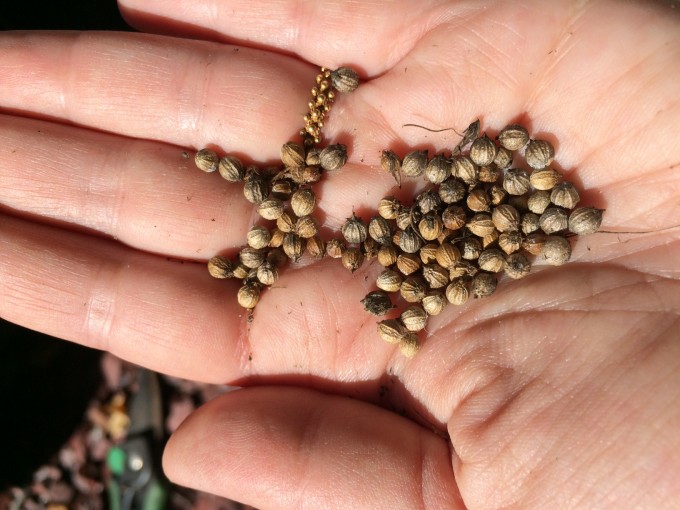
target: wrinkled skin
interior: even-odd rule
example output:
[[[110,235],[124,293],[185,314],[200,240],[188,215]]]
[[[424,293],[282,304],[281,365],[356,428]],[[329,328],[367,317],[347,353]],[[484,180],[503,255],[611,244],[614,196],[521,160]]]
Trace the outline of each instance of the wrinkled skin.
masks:
[[[166,373],[197,380],[251,386],[211,401],[185,422],[167,445],[163,465],[172,480],[265,508],[659,508],[675,506],[680,497],[680,228],[680,102],[680,8],[664,2],[394,2],[269,2],[123,0],[120,7],[130,23],[144,31],[163,35],[102,33],[0,33],[0,290],[0,315],[11,321],[102,350]],[[359,302],[380,270],[374,262],[351,275],[332,259],[289,267],[261,300],[250,325],[233,298],[239,283],[213,280],[200,262],[219,252],[235,253],[256,216],[239,187],[198,171],[182,151],[211,145],[259,163],[276,161],[280,144],[296,136],[318,65],[358,67],[365,83],[354,93],[339,98],[327,120],[324,139],[349,144],[350,162],[317,186],[323,224],[330,233],[354,210],[369,215],[381,197],[394,191],[392,178],[378,169],[381,148],[449,150],[459,139],[452,131],[433,133],[402,124],[462,130],[478,116],[492,135],[509,122],[520,122],[556,145],[556,165],[582,192],[583,204],[605,208],[604,231],[648,231],[640,234],[598,234],[574,240],[573,261],[562,267],[535,266],[524,281],[502,281],[495,295],[432,317],[421,352],[411,361],[376,336],[375,319],[364,313]]]

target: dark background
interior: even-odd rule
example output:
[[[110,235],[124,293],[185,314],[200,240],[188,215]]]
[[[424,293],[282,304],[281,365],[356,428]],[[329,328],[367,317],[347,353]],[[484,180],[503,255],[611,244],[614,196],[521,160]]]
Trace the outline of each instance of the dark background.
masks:
[[[23,485],[30,483],[32,473],[61,447],[81,421],[88,402],[98,387],[100,377],[99,352],[28,330],[0,319],[0,431],[0,490],[7,485]],[[115,0],[0,0],[0,30],[131,30],[120,15]]]

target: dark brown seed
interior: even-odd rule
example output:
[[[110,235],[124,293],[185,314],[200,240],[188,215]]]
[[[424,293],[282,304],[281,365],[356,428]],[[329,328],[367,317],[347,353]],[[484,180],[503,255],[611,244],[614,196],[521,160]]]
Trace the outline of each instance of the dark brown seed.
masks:
[[[246,172],[244,179],[244,196],[250,203],[259,204],[265,201],[269,193],[268,184],[259,174],[256,169],[252,168]]]
[[[381,316],[387,314],[394,306],[391,301],[389,296],[384,290],[380,290],[376,291],[373,291],[366,295],[361,301],[366,311],[376,316]]]
[[[420,193],[416,198],[415,204],[416,203],[421,213],[426,214],[432,211],[437,210],[440,206],[442,201],[438,193],[433,190],[427,190]]]
[[[462,258],[466,260],[476,260],[479,256],[482,250],[482,246],[480,240],[474,237],[467,237],[459,242],[457,247],[460,251]]]

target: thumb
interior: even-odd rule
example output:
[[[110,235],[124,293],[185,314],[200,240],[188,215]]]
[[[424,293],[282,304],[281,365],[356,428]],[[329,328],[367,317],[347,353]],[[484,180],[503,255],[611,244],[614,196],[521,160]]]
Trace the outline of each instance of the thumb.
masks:
[[[464,508],[454,479],[450,447],[444,439],[405,418],[364,402],[305,389],[285,387],[256,387],[230,392],[208,403],[186,420],[169,441],[163,458],[166,474],[175,482],[265,509],[320,508],[394,509],[439,508]]]

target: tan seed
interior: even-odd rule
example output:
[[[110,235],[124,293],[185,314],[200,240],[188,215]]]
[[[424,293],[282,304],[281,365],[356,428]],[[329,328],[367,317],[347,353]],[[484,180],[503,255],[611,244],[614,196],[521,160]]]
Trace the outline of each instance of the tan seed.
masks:
[[[304,148],[300,144],[293,142],[288,142],[281,146],[280,155],[282,163],[287,167],[301,167],[305,165],[305,153]]]
[[[483,272],[479,272],[472,278],[471,285],[471,293],[476,298],[490,296],[496,289],[497,281],[494,275]]]
[[[468,301],[469,296],[469,292],[466,283],[460,279],[456,279],[448,285],[445,292],[447,300],[454,305],[461,305]]]
[[[397,269],[404,275],[407,276],[412,274],[418,270],[421,266],[421,262],[419,256],[413,254],[409,254],[403,253],[398,255],[396,262]]]
[[[455,178],[449,178],[440,184],[438,190],[438,194],[442,202],[446,204],[453,204],[461,201],[466,197],[467,189],[463,182]]]
[[[346,220],[342,227],[342,233],[346,241],[351,244],[357,244],[362,243],[366,240],[367,234],[367,229],[365,224],[362,219],[353,214],[351,217]]]
[[[530,184],[537,190],[550,190],[558,184],[561,178],[560,174],[557,171],[550,167],[543,168],[533,171],[530,176]]]
[[[423,299],[422,304],[423,308],[428,315],[432,316],[439,315],[444,309],[446,305],[447,301],[445,296],[443,292],[437,291],[433,291],[427,293]]]
[[[294,214],[300,217],[310,215],[314,210],[316,203],[316,198],[314,192],[308,188],[302,188],[294,192],[291,197],[290,202],[291,208]]]
[[[468,230],[478,237],[483,237],[492,233],[496,228],[491,215],[487,213],[478,213],[468,222],[466,226]]]
[[[409,358],[413,358],[417,353],[420,347],[420,344],[416,332],[407,332],[402,338],[399,344],[400,351],[405,357]]]
[[[546,209],[539,219],[540,226],[544,233],[548,235],[564,230],[568,229],[568,217],[565,211],[558,208],[552,207],[547,209]]]
[[[386,319],[378,323],[378,332],[380,337],[385,341],[392,344],[398,344],[401,340],[407,331],[399,319]]]
[[[420,277],[408,276],[402,283],[400,287],[400,294],[405,301],[412,303],[420,302],[425,296],[427,289],[425,282]]]
[[[234,276],[233,272],[234,266],[233,262],[226,257],[222,256],[214,256],[209,260],[208,264],[208,268],[209,274],[215,278],[221,279],[230,278]]]
[[[228,155],[220,159],[218,169],[220,174],[226,181],[234,183],[244,180],[245,171],[241,162],[237,157]]]
[[[325,254],[325,243],[319,235],[315,235],[307,240],[306,247],[307,251],[313,258],[317,259],[321,259]]]
[[[422,272],[425,280],[431,289],[436,289],[445,287],[449,282],[449,271],[443,267],[436,263],[431,263],[423,266]]]
[[[305,248],[305,241],[299,235],[292,233],[285,234],[283,243],[282,247],[285,253],[293,262],[297,262],[301,258]]]
[[[437,249],[435,256],[437,263],[443,267],[449,269],[461,259],[461,254],[457,247],[451,243],[445,242],[440,245]]]
[[[451,162],[443,155],[439,154],[432,158],[426,166],[425,173],[426,178],[433,184],[440,184],[451,176],[452,167]]]
[[[333,259],[337,259],[341,258],[346,249],[345,243],[342,240],[335,238],[329,240],[326,244],[326,254]]]
[[[239,259],[242,264],[251,269],[257,268],[264,262],[265,258],[265,254],[264,250],[256,249],[248,246],[242,249],[239,254]]]
[[[418,150],[408,153],[403,159],[401,169],[402,169],[402,173],[408,177],[414,178],[423,175],[427,166],[428,160],[428,154],[427,150]]]
[[[260,225],[255,225],[250,228],[246,236],[247,242],[249,246],[255,249],[262,249],[268,247],[271,241],[271,234],[269,230],[265,227]]]
[[[519,251],[508,256],[506,261],[505,272],[508,276],[514,279],[519,279],[528,275],[530,271],[531,265],[526,256]]]
[[[516,230],[511,232],[507,232],[501,233],[498,240],[498,244],[501,249],[508,255],[515,252],[521,248],[521,235]]]
[[[497,150],[496,144],[485,134],[480,138],[474,140],[470,146],[469,153],[470,158],[476,165],[483,166],[492,164],[496,156]]]
[[[492,213],[492,221],[498,231],[501,232],[518,231],[520,224],[520,216],[517,210],[509,204],[501,204],[494,209]]]
[[[503,182],[503,188],[511,195],[522,195],[528,192],[531,188],[529,175],[525,170],[516,168],[514,169],[510,169],[506,171]]]
[[[412,305],[408,307],[401,313],[400,318],[402,323],[408,331],[415,332],[423,330],[425,328],[427,321],[427,314],[421,305]]]
[[[318,228],[317,224],[315,220],[312,216],[304,216],[299,218],[296,222],[295,231],[301,238],[306,239],[312,238],[318,234]]]
[[[560,207],[568,209],[574,209],[580,200],[579,194],[575,187],[570,182],[564,182],[555,186],[552,190],[550,198],[552,203]]]
[[[277,281],[278,277],[278,273],[277,269],[275,265],[269,262],[265,262],[257,268],[257,280],[264,285],[271,286]]]
[[[347,67],[341,67],[330,72],[330,77],[333,88],[342,93],[348,93],[354,91],[359,85],[359,77],[357,73],[354,69]]]
[[[490,248],[482,251],[479,256],[478,261],[479,268],[485,271],[496,273],[501,271],[504,269],[506,262],[503,252],[498,249]]]
[[[331,171],[337,170],[343,167],[347,160],[347,147],[342,144],[337,144],[333,145],[330,145],[321,150],[319,155],[320,165],[324,170]]]
[[[195,155],[195,163],[198,168],[203,171],[207,173],[213,172],[218,169],[219,161],[219,156],[213,151],[209,149],[200,149]]]
[[[396,248],[392,245],[383,245],[378,249],[377,259],[379,264],[385,267],[391,266],[397,262],[398,253]]]
[[[237,294],[237,300],[240,306],[247,309],[251,309],[255,307],[259,301],[260,295],[260,290],[259,286],[251,284],[246,284],[240,288]]]
[[[399,292],[401,284],[403,280],[402,276],[396,271],[389,269],[384,269],[378,276],[376,280],[376,285],[378,288],[387,292]]]
[[[283,214],[284,208],[283,202],[277,198],[269,198],[260,203],[258,207],[258,214],[263,218],[269,220],[275,220],[279,218]]]
[[[537,190],[532,193],[529,197],[527,202],[527,206],[530,211],[536,214],[541,215],[550,204],[550,193],[546,191],[542,190]]]

